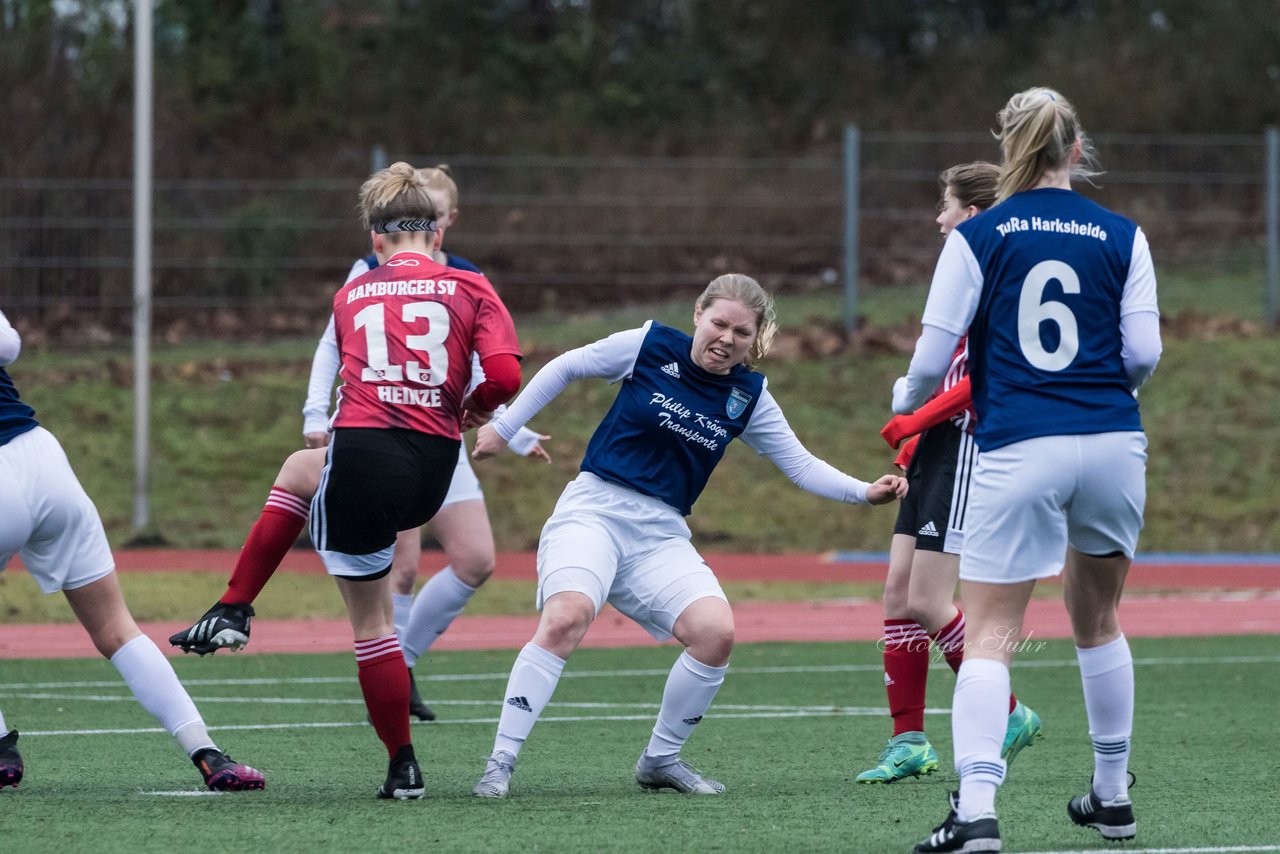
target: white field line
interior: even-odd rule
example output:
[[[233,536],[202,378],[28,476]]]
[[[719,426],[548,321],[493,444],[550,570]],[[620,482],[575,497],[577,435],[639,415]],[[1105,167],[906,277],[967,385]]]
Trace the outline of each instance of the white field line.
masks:
[[[186,678],[181,680],[185,686],[243,686],[258,685],[355,684],[355,677],[266,677],[215,679]],[[730,676],[817,673],[865,673],[883,671],[883,664],[834,664],[836,665],[730,667]],[[1134,659],[1134,666],[1254,665],[1259,664],[1280,664],[1280,656],[1151,657]],[[21,683],[0,683],[0,696],[11,691],[88,688],[118,688],[121,683],[117,680],[102,681],[72,681]],[[669,672],[669,668],[592,671],[565,671],[561,679],[594,678],[665,677]],[[418,681],[437,682],[504,681],[509,678],[509,671],[502,672],[417,675]],[[1078,666],[1075,659],[1037,660],[1023,657],[1015,662],[1015,668],[1074,668]],[[934,669],[947,670],[948,666],[935,664]]]
[[[785,710],[739,711],[715,712],[716,719],[830,718],[835,717],[884,716],[887,709],[871,707],[797,707]],[[368,727],[364,720],[355,721],[305,722],[211,726],[208,730],[219,732]],[[130,728],[49,730],[22,730],[22,737],[87,735],[91,736],[114,735],[152,734],[165,732],[159,726]],[[538,723],[652,721],[654,712],[648,711],[638,714],[541,715]],[[415,726],[497,725],[497,715],[491,717],[439,720],[430,723],[414,722]],[[933,712],[941,715],[947,712]]]
[[[206,790],[181,790],[159,791],[141,791],[140,789],[139,794],[151,796],[176,797],[194,797],[221,796],[225,792]]]
[[[1280,843],[1256,846],[1234,846],[1192,847],[1132,848],[1125,847],[1116,849],[1124,854],[1234,854],[1238,852],[1245,854],[1249,852],[1273,852],[1280,851]],[[1029,854],[1095,854],[1102,849],[1096,848],[1067,850],[1027,852]]]
[[[364,706],[364,700],[359,698],[311,698],[242,696],[192,697],[197,704],[216,703],[280,705],[316,705]],[[859,709],[864,707],[840,707],[820,704],[803,706],[785,705],[731,704],[716,704],[717,711],[804,712],[828,712],[838,708]],[[43,693],[17,693],[6,696],[18,699],[43,700],[68,700],[98,702],[137,702],[131,694],[104,695],[53,694]],[[660,705],[650,702],[556,702],[554,707],[580,709],[643,709],[655,714]],[[434,706],[482,706],[491,707],[501,705],[501,699],[490,698],[481,700],[431,700]],[[945,710],[928,712],[936,714],[950,714]],[[887,709],[880,708],[881,712],[887,713]],[[865,707],[871,710],[876,707]]]

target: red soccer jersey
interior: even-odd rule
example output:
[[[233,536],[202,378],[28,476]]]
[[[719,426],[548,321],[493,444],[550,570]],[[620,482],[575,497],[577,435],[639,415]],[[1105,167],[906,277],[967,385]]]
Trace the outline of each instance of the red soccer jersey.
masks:
[[[938,387],[930,398],[939,396],[968,376],[968,337],[966,333],[960,340],[949,367]],[[970,398],[966,406],[959,408],[950,416],[950,420],[958,427],[972,434],[976,423],[976,413]]]
[[[343,378],[333,427],[402,428],[453,438],[459,437],[463,401],[471,375],[471,352],[483,359],[499,354],[521,355],[513,321],[488,280],[483,275],[436,264],[428,255],[406,250],[395,254],[387,262],[346,284],[335,294],[333,315]]]

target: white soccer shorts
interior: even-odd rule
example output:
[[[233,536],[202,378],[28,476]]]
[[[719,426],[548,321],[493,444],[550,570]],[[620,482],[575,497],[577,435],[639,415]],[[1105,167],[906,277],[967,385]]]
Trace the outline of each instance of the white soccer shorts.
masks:
[[[671,637],[676,620],[691,603],[708,596],[728,601],[716,578],[690,542],[690,532],[680,512],[661,501],[584,472],[567,486],[541,533],[539,544],[537,606],[540,610],[548,597],[561,592],[579,592],[593,600],[597,614],[606,601],[661,641]]]
[[[483,492],[479,481],[472,467],[469,452],[465,442],[460,446],[458,459],[448,491],[441,507],[472,500],[484,500]]]
[[[37,426],[0,447],[0,554],[0,570],[17,553],[42,591],[47,594],[85,586],[112,573],[115,565],[98,511],[80,484],[58,440],[47,430]]]
[[[1062,571],[1067,545],[1087,555],[1103,555],[1119,551],[1132,559],[1143,522],[1146,489],[1145,478],[1147,441],[1143,432],[1114,432],[1097,434],[1046,436],[1025,440],[979,455],[969,501],[965,540],[960,563],[961,580],[995,583],[1013,583],[1054,576]]]

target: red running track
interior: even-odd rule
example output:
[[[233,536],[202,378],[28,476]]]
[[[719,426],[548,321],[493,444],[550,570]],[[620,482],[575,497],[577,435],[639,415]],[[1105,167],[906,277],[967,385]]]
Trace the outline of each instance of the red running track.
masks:
[[[1280,634],[1280,565],[1223,563],[1210,565],[1141,564],[1134,567],[1120,614],[1127,635],[1137,637]],[[800,641],[873,642],[882,635],[882,614],[879,602],[858,599],[779,603],[751,601],[734,604],[737,642]],[[819,555],[746,555],[708,554],[708,561],[723,580],[804,581],[882,581],[884,567],[878,563],[831,563]],[[351,651],[352,633],[346,620],[308,620],[276,621],[255,619],[249,653],[314,653]],[[79,625],[0,625],[0,658],[92,657],[97,654]],[[533,635],[537,614],[511,617],[460,617],[433,649],[505,649],[521,647]],[[226,572],[235,556],[231,553],[146,551],[118,553],[120,571],[201,570]],[[612,609],[606,609],[589,631],[584,647],[622,647],[652,643],[650,636]],[[1028,611],[1027,628],[1031,640],[1070,637],[1070,626],[1060,599],[1033,599]],[[499,577],[533,579],[533,554],[502,554],[495,574]],[[323,572],[313,552],[292,551],[282,568],[286,571]],[[184,626],[176,623],[148,623],[142,629],[167,651],[167,636]]]

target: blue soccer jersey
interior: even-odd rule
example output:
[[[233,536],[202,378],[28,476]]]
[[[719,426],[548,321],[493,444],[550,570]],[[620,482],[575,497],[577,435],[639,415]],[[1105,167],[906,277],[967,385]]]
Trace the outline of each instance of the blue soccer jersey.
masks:
[[[615,402],[591,438],[580,469],[663,501],[687,516],[731,440],[742,434],[762,394],[765,376],[739,364],[727,374],[713,374],[701,368],[691,358],[692,338],[687,333],[653,322],[645,336],[630,376],[621,383]]]
[[[21,401],[17,390],[10,377],[4,369],[0,367],[0,446],[5,445],[16,437],[38,426],[38,422],[35,418],[33,409]]]
[[[974,406],[979,419],[974,436],[984,452],[1036,436],[1142,430],[1139,412],[1122,360],[1121,316],[1136,311],[1157,311],[1154,275],[1146,239],[1136,224],[1067,189],[1045,188],[1022,192],[957,227],[944,249],[922,322],[959,334],[968,326]]]

